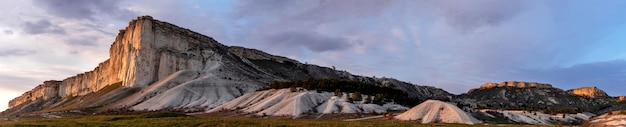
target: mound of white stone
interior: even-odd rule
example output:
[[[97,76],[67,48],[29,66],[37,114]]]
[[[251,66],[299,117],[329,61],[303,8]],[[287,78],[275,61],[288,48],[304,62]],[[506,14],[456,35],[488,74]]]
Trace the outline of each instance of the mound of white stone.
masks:
[[[435,122],[446,123],[474,124],[483,123],[479,120],[478,120],[454,105],[444,102],[436,100],[428,100],[420,104],[399,115],[395,116],[396,119],[402,120],[417,121],[423,123],[433,123]]]

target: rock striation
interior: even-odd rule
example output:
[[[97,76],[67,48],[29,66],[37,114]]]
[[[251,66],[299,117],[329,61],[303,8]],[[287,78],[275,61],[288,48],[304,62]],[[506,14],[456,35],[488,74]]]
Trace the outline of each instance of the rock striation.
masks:
[[[583,96],[592,98],[596,98],[603,97],[601,98],[608,97],[609,97],[607,93],[606,93],[602,90],[594,86],[590,87],[585,87],[577,88],[565,91],[569,94],[580,96]]]

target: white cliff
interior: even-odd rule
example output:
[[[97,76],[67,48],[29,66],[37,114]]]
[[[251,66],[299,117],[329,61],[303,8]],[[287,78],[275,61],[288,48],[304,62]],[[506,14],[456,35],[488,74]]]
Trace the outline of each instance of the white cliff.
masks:
[[[339,71],[326,67],[302,63],[288,58],[269,54],[258,50],[234,46],[226,46],[219,43],[212,38],[172,24],[156,20],[149,16],[143,16],[129,22],[129,26],[120,31],[110,48],[110,55],[108,59],[98,65],[94,70],[73,76],[60,81],[48,82],[12,100],[9,104],[11,108],[27,104],[36,100],[47,100],[57,98],[53,101],[46,101],[49,105],[62,107],[70,100],[66,98],[90,96],[90,98],[116,98],[112,100],[100,101],[106,105],[95,104],[91,105],[111,110],[125,108],[136,110],[159,110],[166,109],[207,110],[218,106],[247,93],[253,92],[257,89],[275,81],[282,81],[313,78],[333,78],[345,80],[358,81],[370,84],[381,85],[406,91],[412,97],[432,98],[451,95],[438,88],[423,86],[419,86],[389,78],[373,78],[353,75],[345,71]],[[112,93],[124,93],[124,95],[108,95],[116,97],[97,97],[102,95],[90,95],[116,83],[121,83],[124,90],[116,91]],[[81,101],[75,102],[71,101],[72,105],[80,105]],[[45,109],[50,107],[38,107],[31,110]],[[82,108],[86,107],[76,106]]]

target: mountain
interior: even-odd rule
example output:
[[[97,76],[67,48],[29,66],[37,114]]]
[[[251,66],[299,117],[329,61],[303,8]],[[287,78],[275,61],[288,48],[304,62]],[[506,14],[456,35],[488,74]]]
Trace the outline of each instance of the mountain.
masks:
[[[129,22],[129,26],[121,30],[110,47],[110,55],[108,59],[98,65],[94,70],[73,76],[60,81],[47,81],[22,95],[10,101],[8,109],[1,114],[16,114],[34,112],[57,112],[64,111],[101,112],[121,110],[143,111],[162,110],[178,110],[190,112],[210,110],[245,94],[254,92],[258,89],[265,87],[272,82],[311,79],[336,79],[350,81],[354,81],[396,89],[406,92],[410,98],[421,100],[450,96],[451,94],[441,89],[429,86],[420,86],[390,78],[377,78],[354,75],[348,72],[310,64],[304,64],[289,58],[269,54],[259,50],[235,46],[226,46],[209,37],[181,27],[154,19],[149,16],[142,16]]]
[[[472,89],[466,93],[459,95],[453,97],[452,101],[457,103],[458,106],[470,110],[473,116],[488,123],[499,123],[512,124],[516,123],[531,124],[539,124],[548,125],[556,123],[560,123],[578,125],[596,114],[600,114],[614,110],[623,109],[625,104],[620,102],[616,98],[612,98],[607,95],[601,90],[595,87],[585,87],[565,91],[554,87],[550,84],[533,82],[515,81],[506,81],[499,83],[487,83],[477,88]]]
[[[580,96],[558,88],[553,87],[549,84],[532,82],[512,81],[508,81],[497,84],[495,83],[486,83],[478,88],[472,89],[466,93],[454,97],[453,101],[460,103],[458,104],[481,109],[497,109],[520,110],[531,110],[535,111],[540,110],[554,110],[560,112],[586,112],[599,113],[600,110],[608,108],[617,103],[615,99],[603,98],[592,98],[585,96]],[[599,91],[597,88],[595,91]]]

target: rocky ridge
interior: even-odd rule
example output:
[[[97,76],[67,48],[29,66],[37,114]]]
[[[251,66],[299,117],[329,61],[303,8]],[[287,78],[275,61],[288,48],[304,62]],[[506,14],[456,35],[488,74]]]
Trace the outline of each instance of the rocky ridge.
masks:
[[[498,84],[498,83],[489,82],[482,85],[478,88],[469,89],[471,90],[468,92],[471,92],[478,89],[487,89],[497,87],[506,87],[525,88],[552,88],[552,85],[550,84],[541,83],[533,82],[514,81],[513,81],[505,81]]]

